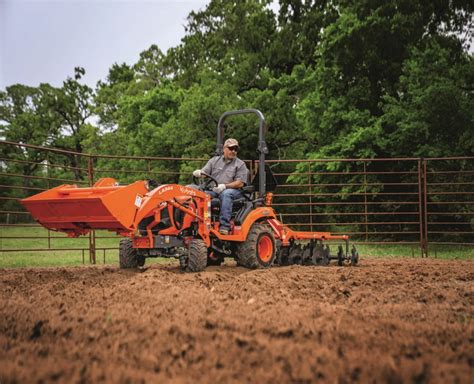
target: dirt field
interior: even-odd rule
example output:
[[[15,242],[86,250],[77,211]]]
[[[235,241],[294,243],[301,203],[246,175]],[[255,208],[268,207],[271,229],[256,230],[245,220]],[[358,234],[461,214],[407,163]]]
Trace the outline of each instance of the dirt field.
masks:
[[[143,272],[123,271],[111,266],[69,268],[0,270],[0,382],[150,382],[192,383],[197,382],[338,382],[342,383],[363,382],[407,382],[472,383],[474,379],[474,262],[425,259],[363,259],[358,267],[287,267],[249,271],[229,263],[221,267],[211,267],[201,274],[182,274],[175,265],[154,266]]]

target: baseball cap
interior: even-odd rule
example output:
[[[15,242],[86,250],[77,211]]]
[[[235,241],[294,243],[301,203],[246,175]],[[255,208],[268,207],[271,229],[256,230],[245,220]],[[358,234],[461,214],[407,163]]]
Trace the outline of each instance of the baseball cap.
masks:
[[[238,141],[237,140],[233,138],[230,138],[226,140],[224,144],[224,147],[239,147]]]

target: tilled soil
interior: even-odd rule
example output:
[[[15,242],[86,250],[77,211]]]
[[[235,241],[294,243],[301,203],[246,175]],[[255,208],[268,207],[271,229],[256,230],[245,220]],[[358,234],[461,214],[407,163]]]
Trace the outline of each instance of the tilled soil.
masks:
[[[232,382],[337,382],[344,383],[397,382],[474,383],[474,262],[425,259],[367,259],[355,267],[277,267],[266,270],[246,270],[230,262],[220,267],[209,267],[205,272],[194,274],[181,273],[176,264],[153,266],[144,272],[120,270],[114,266],[38,269],[0,269],[0,382],[117,382],[180,383],[209,382],[227,383]]]

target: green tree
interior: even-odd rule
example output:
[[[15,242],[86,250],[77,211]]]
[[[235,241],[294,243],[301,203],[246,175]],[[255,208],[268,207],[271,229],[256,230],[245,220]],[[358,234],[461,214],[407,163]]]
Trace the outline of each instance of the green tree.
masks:
[[[378,1],[361,1],[357,2],[341,1],[328,3],[325,13],[337,13],[337,18],[326,26],[322,32],[322,38],[315,51],[316,61],[314,68],[308,71],[309,82],[313,84],[313,90],[304,98],[299,106],[299,116],[303,123],[305,134],[313,138],[318,143],[317,150],[310,155],[318,157],[334,156],[341,157],[360,157],[393,156],[397,154],[393,151],[385,152],[386,146],[383,142],[385,125],[379,124],[379,120],[385,112],[384,105],[391,97],[396,99],[401,92],[399,80],[406,62],[417,48],[423,49],[424,39],[431,36],[454,34],[452,39],[460,41],[459,34],[466,30],[472,5],[465,1],[447,3],[397,0],[392,2]],[[451,47],[449,51],[459,58],[459,48]]]
[[[397,156],[410,156],[433,157],[474,155],[474,100],[473,96],[474,72],[474,57],[461,50],[457,42],[451,38],[435,37],[427,40],[422,48],[414,48],[410,58],[404,62],[398,95],[394,96],[387,95],[384,100],[384,113],[380,120],[381,131],[385,134],[378,139],[383,145],[384,152]]]
[[[271,66],[273,71],[277,77],[282,73],[290,74],[293,70],[295,66],[303,65],[307,66],[316,64],[315,49],[321,41],[321,32],[323,28],[335,20],[337,13],[334,9],[329,8],[327,1],[305,0],[279,0],[280,9],[278,15],[278,32],[273,40]]]
[[[46,146],[53,145],[60,132],[60,122],[56,115],[51,111],[45,101],[53,91],[52,87],[47,84],[42,84],[38,87],[32,87],[16,84],[6,88],[6,91],[0,91],[0,137],[5,140],[23,144],[28,144],[40,146]],[[43,171],[42,163],[46,160],[47,152],[33,148],[10,146],[1,146],[2,158],[7,159],[3,163],[4,172],[24,175],[21,184],[19,179],[9,178],[6,184],[15,183],[21,185],[23,193],[28,193],[28,188],[35,183],[34,175]],[[15,192],[10,190],[8,194]]]
[[[103,133],[100,142],[100,154],[160,157],[168,157],[172,156],[179,157],[184,149],[176,143],[171,140],[171,136],[180,138],[175,132],[187,132],[174,125],[168,125],[169,120],[176,114],[183,97],[183,91],[172,84],[168,84],[135,94],[126,92],[120,96],[117,102],[116,116],[117,120],[114,129]],[[151,169],[152,165],[146,161],[139,162],[127,159],[118,160],[112,159],[103,159],[96,165],[100,168],[119,169],[137,172],[143,170],[143,174],[134,174],[135,179],[140,177],[145,178],[150,177],[145,170]],[[124,172],[115,176],[122,180],[131,181],[129,173]],[[165,164],[160,164],[157,169],[155,163],[152,168],[156,171],[164,171]],[[174,152],[175,146],[180,148],[179,155]]]
[[[187,33],[178,47],[169,50],[168,59],[178,82],[187,88],[200,81],[199,75],[201,71],[212,71],[220,76],[220,81],[232,83],[238,92],[250,89],[259,85],[260,72],[268,69],[271,61],[271,52],[272,42],[276,32],[276,22],[274,13],[268,8],[269,0],[253,1],[235,1],[213,0],[203,11],[189,13],[187,24],[185,28]]]
[[[125,63],[121,64],[114,63],[109,70],[109,71],[106,81],[99,81],[97,85],[94,101],[95,112],[99,118],[99,123],[104,131],[116,129],[120,113],[118,106],[121,97],[128,94],[135,78],[135,73],[133,69]]]
[[[6,88],[6,91],[0,91],[0,135],[6,140],[21,143],[47,146],[51,144],[59,130],[59,120],[51,111],[46,104],[45,100],[52,92],[53,88],[47,84],[41,84],[38,88],[18,84]]]
[[[58,148],[79,153],[83,152],[85,142],[91,142],[90,138],[98,135],[98,128],[91,123],[94,109],[93,105],[94,91],[90,87],[85,84],[81,84],[80,81],[85,72],[84,68],[76,67],[74,78],[68,77],[63,83],[62,88],[52,88],[46,99],[47,106],[56,116],[60,122],[60,134],[55,139],[53,145]],[[68,154],[69,164],[73,169],[74,173],[74,177],[78,180],[84,178],[84,173],[80,168],[85,166],[76,155]]]
[[[172,74],[172,70],[167,61],[167,57],[159,48],[156,44],[152,44],[148,49],[141,52],[139,60],[133,67],[136,79],[141,85],[142,89],[148,89],[159,86],[171,78]]]

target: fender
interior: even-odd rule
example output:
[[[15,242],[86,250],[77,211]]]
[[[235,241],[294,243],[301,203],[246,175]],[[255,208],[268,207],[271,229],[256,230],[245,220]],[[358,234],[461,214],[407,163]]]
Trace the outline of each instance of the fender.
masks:
[[[238,230],[239,226],[234,228],[234,234],[230,235],[224,235],[220,234],[217,230],[211,228],[211,231],[214,235],[222,240],[231,241],[236,241],[241,242],[245,241],[252,226],[256,221],[261,220],[276,219],[276,215],[272,207],[265,206],[256,208],[249,213],[240,227],[240,231]]]

